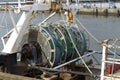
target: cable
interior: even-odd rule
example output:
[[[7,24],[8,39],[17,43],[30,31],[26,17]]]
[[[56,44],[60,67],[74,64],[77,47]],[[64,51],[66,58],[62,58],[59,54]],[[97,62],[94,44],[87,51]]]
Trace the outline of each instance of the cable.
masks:
[[[93,74],[92,72],[86,64],[79,52],[74,42],[70,33],[69,32],[68,27],[67,29],[67,25],[64,21],[66,28],[66,29],[70,38],[73,45],[77,53],[81,59],[83,63],[90,73]],[[92,36],[92,34],[89,33],[85,27],[84,29]],[[94,37],[94,36],[92,37],[95,39],[97,40],[95,41],[99,41],[95,38]],[[62,13],[61,16],[63,17]],[[83,24],[82,27],[84,27]],[[78,22],[81,24],[79,21]]]
[[[93,74],[92,72],[86,64],[79,52],[75,44],[69,31],[66,25],[66,29],[70,38],[73,45],[78,55],[81,59],[83,63],[90,73]]]
[[[1,28],[2,26],[3,21],[5,18],[6,14],[6,10],[5,10],[2,17],[0,24]]]
[[[85,27],[79,20],[75,17],[76,20],[87,33],[97,42],[99,42],[99,40],[92,35]]]

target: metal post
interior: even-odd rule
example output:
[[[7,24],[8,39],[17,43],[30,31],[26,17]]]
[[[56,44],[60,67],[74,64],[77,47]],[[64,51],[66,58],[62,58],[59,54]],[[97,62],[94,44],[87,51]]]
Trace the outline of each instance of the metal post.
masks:
[[[106,57],[107,47],[103,45],[102,55],[102,59],[101,72],[101,80],[104,80],[104,76],[105,72],[104,72],[106,64],[105,61],[106,61]],[[106,41],[105,40],[105,42],[106,42]]]

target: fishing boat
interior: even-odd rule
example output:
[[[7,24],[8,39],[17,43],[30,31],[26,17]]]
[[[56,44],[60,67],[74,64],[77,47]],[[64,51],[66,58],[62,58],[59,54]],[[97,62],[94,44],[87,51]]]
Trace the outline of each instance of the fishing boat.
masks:
[[[55,7],[55,8],[49,8],[47,3],[36,3],[32,5],[30,5],[28,11],[23,10],[22,14],[20,18],[17,23],[16,25],[11,15],[11,19],[15,28],[12,29],[6,34],[1,38],[3,43],[4,48],[2,49],[2,53],[0,56],[0,63],[2,68],[1,71],[9,73],[24,76],[36,78],[37,77],[47,80],[47,79],[56,78],[56,79],[61,78],[64,80],[76,80],[80,79],[85,80],[120,80],[119,73],[120,65],[119,60],[119,56],[115,51],[120,48],[118,44],[120,40],[118,39],[109,39],[104,41],[100,41],[95,38],[75,16],[75,11],[74,14],[73,14],[69,7],[69,1],[67,0],[67,4],[68,8],[65,12],[65,16],[64,14],[62,14],[63,20],[60,20],[53,22],[48,23],[49,19],[50,19],[56,15],[56,7],[55,3],[60,4],[59,0],[55,1],[57,2],[52,2]],[[49,9],[53,10],[51,14],[41,22],[37,24],[35,24],[31,21],[38,15],[38,11],[49,10]],[[89,40],[88,35],[90,36],[98,42],[103,48],[102,53],[94,50],[89,50]],[[97,61],[94,55],[94,54],[101,55],[102,55],[102,59],[101,64]],[[93,64],[93,61],[95,61],[99,64]],[[86,60],[85,62],[84,58],[88,58],[87,62]],[[114,57],[108,58],[110,57],[109,55],[115,56]],[[41,6],[41,5],[45,5],[46,7]],[[53,7],[51,2],[51,7]],[[11,11],[9,11],[10,13],[11,14]],[[60,10],[61,12],[61,7]]]

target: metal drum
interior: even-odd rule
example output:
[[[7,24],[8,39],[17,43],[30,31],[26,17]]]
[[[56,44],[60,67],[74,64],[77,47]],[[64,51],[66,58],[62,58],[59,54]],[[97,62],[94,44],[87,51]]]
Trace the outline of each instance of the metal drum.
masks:
[[[40,46],[42,50],[45,54],[49,60],[52,65],[52,66],[56,66],[71,60],[75,58],[79,57],[74,47],[74,44],[78,50],[80,55],[83,55],[84,53],[87,49],[87,42],[85,34],[73,25],[69,25],[57,23],[55,24],[44,24],[40,26],[32,26],[35,28],[33,28],[26,33],[23,38],[23,42],[27,42],[35,41],[40,44]],[[45,59],[46,58],[43,58],[43,62]],[[29,36],[26,35],[30,34],[29,35]],[[21,43],[23,44],[25,43]]]

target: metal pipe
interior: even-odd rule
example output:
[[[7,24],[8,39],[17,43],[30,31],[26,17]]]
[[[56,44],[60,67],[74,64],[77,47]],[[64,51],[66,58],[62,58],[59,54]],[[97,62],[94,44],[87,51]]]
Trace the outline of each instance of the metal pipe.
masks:
[[[80,57],[77,58],[72,60],[60,65],[53,68],[53,69],[57,69],[69,64],[81,59]],[[86,57],[97,52],[98,51],[94,51],[90,53],[82,56],[82,58]]]
[[[40,23],[38,24],[39,26],[43,23],[47,21],[49,19],[57,13],[55,12],[53,13]]]
[[[53,72],[66,73],[68,73],[80,75],[91,76],[95,77],[96,76],[100,76],[98,75],[92,75],[89,73],[82,72],[72,71],[63,70],[57,69],[48,68],[40,67],[39,68],[35,67],[38,69],[47,71],[51,72],[49,71]]]
[[[104,80],[104,76],[105,72],[104,72],[106,64],[105,63],[106,59],[106,55],[107,47],[103,45],[102,58],[102,59],[101,72],[101,79],[99,80]],[[103,42],[105,42],[109,41],[107,40],[105,41]]]
[[[120,64],[120,62],[108,61],[104,61],[105,63],[116,64]]]
[[[107,58],[107,60],[116,61],[120,61],[120,59],[119,59]]]

